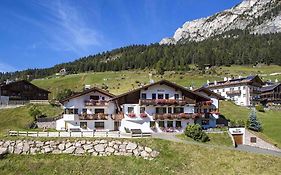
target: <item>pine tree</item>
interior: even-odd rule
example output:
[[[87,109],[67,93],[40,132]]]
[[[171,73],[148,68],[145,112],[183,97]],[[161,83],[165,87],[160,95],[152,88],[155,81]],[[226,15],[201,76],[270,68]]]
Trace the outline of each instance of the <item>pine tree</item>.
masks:
[[[255,109],[253,109],[250,114],[249,117],[249,121],[248,119],[249,124],[248,128],[254,131],[260,132],[262,129],[261,123],[259,122],[257,118]]]

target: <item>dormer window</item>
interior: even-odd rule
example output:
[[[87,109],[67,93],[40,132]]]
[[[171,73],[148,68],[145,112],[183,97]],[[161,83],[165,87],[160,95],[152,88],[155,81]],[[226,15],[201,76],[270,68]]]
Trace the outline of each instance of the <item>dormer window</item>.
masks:
[[[146,99],[146,93],[142,93],[141,95],[141,99]]]
[[[154,92],[152,95],[152,99],[156,99],[156,94]]]
[[[165,94],[165,99],[169,99],[169,94]]]

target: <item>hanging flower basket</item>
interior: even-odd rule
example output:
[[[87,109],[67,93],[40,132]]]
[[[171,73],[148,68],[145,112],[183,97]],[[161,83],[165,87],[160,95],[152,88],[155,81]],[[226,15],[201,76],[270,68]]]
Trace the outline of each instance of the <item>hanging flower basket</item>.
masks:
[[[133,113],[129,113],[128,116],[131,118],[135,118],[136,116],[137,115]]]
[[[140,116],[142,118],[146,118],[147,116],[147,114],[145,113],[141,113]]]

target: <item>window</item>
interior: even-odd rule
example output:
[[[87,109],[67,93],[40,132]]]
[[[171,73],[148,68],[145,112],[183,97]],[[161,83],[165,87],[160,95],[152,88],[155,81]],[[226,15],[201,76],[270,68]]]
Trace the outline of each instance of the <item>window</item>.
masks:
[[[174,95],[175,99],[179,99],[179,94],[176,94]]]
[[[102,100],[105,100],[105,97],[102,97]]]
[[[207,109],[204,109],[204,113],[207,113],[208,112]]]
[[[167,127],[173,127],[173,121],[167,121]]]
[[[172,111],[172,107],[168,107],[168,113],[170,113],[171,115]]]
[[[225,92],[225,89],[222,89],[222,92]]]
[[[159,121],[158,123],[159,127],[164,127],[164,121]]]
[[[246,94],[243,94],[243,97],[246,97]]]
[[[242,88],[238,87],[238,91],[239,90]]]
[[[150,121],[150,127],[155,127],[155,121]]]
[[[182,126],[182,122],[180,121],[176,121],[176,126],[177,128],[181,128]]]
[[[165,107],[156,107],[156,114],[165,114],[167,112]]]
[[[93,95],[89,97],[91,98],[89,99],[94,100],[99,100],[99,96]]]
[[[175,106],[174,111],[175,114],[184,113],[184,108],[182,107],[176,107]]]
[[[156,99],[156,94],[154,92],[152,95],[152,99]]]
[[[141,99],[146,99],[146,93],[142,93],[141,95]]]
[[[140,113],[145,113],[145,107],[140,107]]]
[[[98,129],[104,129],[104,122],[95,122],[95,128]]]
[[[246,88],[244,85],[243,87],[244,91]]]
[[[87,122],[80,122],[80,128],[85,129],[87,129]]]
[[[82,111],[83,114],[87,114],[87,109],[85,108],[83,108]]]
[[[128,113],[134,113],[134,107],[128,107],[127,109]]]
[[[205,119],[202,120],[202,125],[209,125],[209,120]]]
[[[158,99],[164,99],[164,94],[158,94]]]
[[[169,94],[165,94],[165,99],[169,99]]]
[[[104,113],[104,109],[100,109],[98,108],[96,109],[95,110],[95,114],[102,113]]]

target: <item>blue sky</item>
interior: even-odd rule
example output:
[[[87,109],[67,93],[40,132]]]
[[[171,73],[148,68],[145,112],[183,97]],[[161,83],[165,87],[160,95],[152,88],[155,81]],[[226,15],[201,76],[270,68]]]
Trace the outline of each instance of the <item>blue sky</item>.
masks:
[[[165,37],[172,36],[177,28],[183,25],[186,21],[208,16],[238,4],[242,0],[88,0],[35,0],[1,0],[0,11],[0,71],[10,71],[21,70],[29,68],[39,68],[50,67],[59,63],[71,61],[84,56],[132,44],[148,44],[158,42]]]

